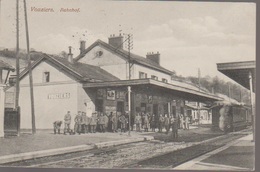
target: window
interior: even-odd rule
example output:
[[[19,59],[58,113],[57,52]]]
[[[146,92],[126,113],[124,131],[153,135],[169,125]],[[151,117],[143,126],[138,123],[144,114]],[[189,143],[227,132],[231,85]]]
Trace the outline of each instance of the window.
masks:
[[[167,83],[168,83],[168,80],[164,78],[162,78],[162,82]]]
[[[43,77],[43,82],[50,82],[50,72],[44,72]]]
[[[141,72],[139,72],[139,79],[142,79],[147,78],[147,73]]]
[[[158,77],[154,75],[151,75],[151,79],[158,80]]]

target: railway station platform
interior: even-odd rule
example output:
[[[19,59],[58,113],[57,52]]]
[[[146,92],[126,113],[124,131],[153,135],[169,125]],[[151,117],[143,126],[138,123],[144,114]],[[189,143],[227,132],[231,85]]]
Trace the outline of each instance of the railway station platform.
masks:
[[[21,133],[20,137],[12,136],[13,137],[0,138],[0,143],[1,147],[0,152],[0,164],[21,160],[46,156],[51,156],[56,154],[69,153],[79,151],[83,151],[101,147],[104,146],[110,146],[129,143],[138,142],[146,140],[155,139],[161,141],[167,141],[167,138],[171,138],[171,131],[166,135],[164,130],[163,133],[153,132],[139,132],[131,131],[131,136],[128,135],[128,132],[124,133],[119,132],[115,133],[105,132],[107,133],[92,133],[77,135],[79,134],[73,135],[53,134],[53,130],[37,130],[37,134],[33,135],[29,133]],[[212,135],[212,133],[209,133],[209,129],[205,128],[191,127],[191,130],[179,130],[179,137],[177,141],[182,143],[189,142],[196,142],[212,138],[219,135]]]
[[[253,134],[251,134],[246,136],[232,142],[220,148],[201,156],[189,161],[174,168],[174,169],[179,170],[213,170],[238,171],[250,171],[254,170],[255,166],[255,142],[252,142],[253,136]]]

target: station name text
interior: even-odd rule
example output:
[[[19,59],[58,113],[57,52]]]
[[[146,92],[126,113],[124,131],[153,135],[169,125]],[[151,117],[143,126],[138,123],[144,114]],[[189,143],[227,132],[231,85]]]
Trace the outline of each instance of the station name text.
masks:
[[[57,12],[55,11],[62,12],[67,12],[78,13],[80,12],[80,8],[61,8],[57,10],[53,8],[48,8],[44,7],[44,8],[35,7],[31,7],[30,10],[32,12]]]

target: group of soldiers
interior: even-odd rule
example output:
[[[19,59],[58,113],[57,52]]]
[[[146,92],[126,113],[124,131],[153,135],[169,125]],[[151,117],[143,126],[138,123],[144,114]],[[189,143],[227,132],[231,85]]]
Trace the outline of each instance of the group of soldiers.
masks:
[[[165,127],[166,134],[172,129],[173,136],[176,138],[178,137],[178,129],[189,129],[189,117],[181,114],[177,116],[177,117],[171,114],[169,116],[168,114],[156,116],[155,114],[150,115],[149,113],[138,113],[135,115],[131,115],[130,120],[128,113],[122,113],[119,115],[113,111],[109,114],[104,114],[101,112],[96,112],[92,113],[91,117],[88,117],[85,112],[78,111],[78,113],[74,119],[74,130],[71,129],[71,120],[72,122],[70,111],[68,111],[64,118],[64,134],[83,134],[87,133],[106,132],[108,131],[113,132],[119,132],[117,131],[125,132],[129,130],[129,126],[132,131],[135,129],[138,133],[143,130],[147,133],[150,128],[153,133],[157,127],[160,134]],[[58,131],[59,135],[62,121],[54,121],[54,134]]]

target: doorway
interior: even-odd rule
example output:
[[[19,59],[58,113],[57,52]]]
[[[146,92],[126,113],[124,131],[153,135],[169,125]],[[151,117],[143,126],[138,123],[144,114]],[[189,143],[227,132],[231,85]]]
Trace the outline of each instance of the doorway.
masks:
[[[95,111],[99,112],[103,112],[103,100],[101,99],[96,99],[95,104]]]

